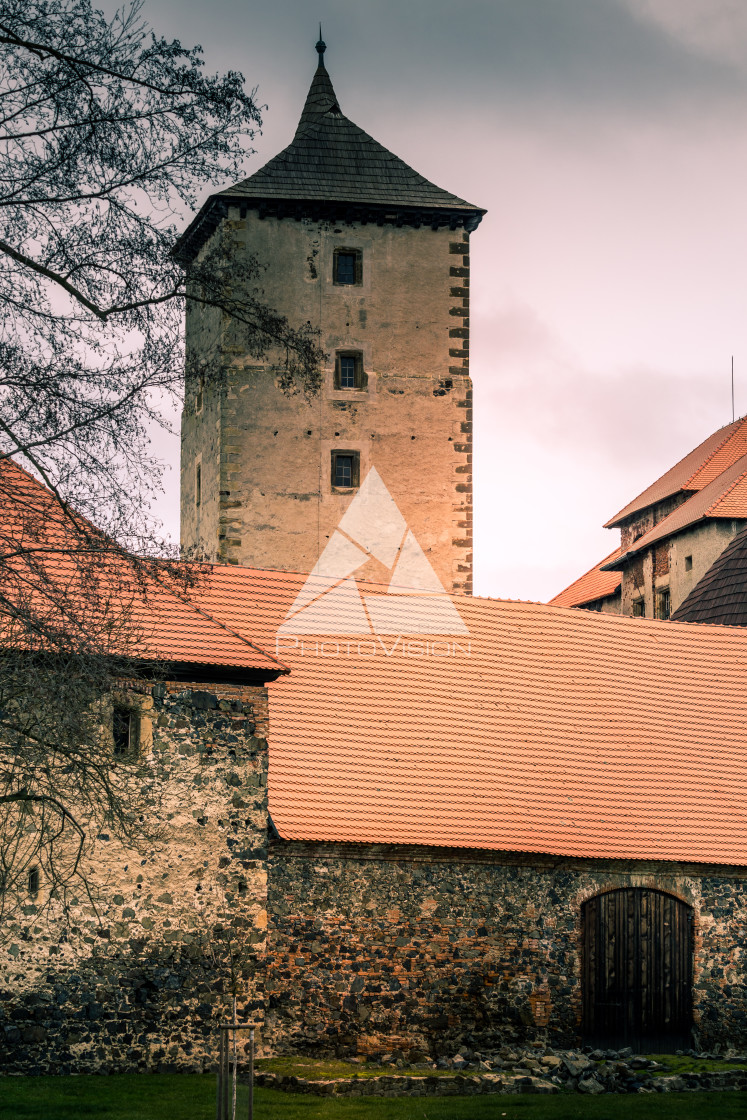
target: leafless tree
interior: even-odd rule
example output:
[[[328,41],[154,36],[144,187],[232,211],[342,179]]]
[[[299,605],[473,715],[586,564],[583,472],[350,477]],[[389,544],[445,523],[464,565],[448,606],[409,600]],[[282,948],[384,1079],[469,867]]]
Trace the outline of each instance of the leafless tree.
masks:
[[[129,781],[103,764],[97,699],[117,684],[127,646],[127,603],[146,586],[138,566],[163,550],[148,510],[160,468],[149,439],[162,420],[163,395],[178,393],[183,368],[182,324],[187,297],[220,308],[240,325],[249,351],[285,354],[285,379],[309,391],[317,382],[320,353],[310,327],[297,329],[262,303],[258,263],[244,260],[239,284],[227,285],[219,255],[203,260],[187,295],[184,272],[169,255],[178,230],[207,184],[236,179],[260,119],[257,103],[238,73],[208,76],[199,50],[154,36],[143,21],[140,0],[107,18],[86,0],[0,0],[0,469],[0,801],[0,866],[8,898],[43,856],[54,882],[76,873],[77,859],[61,867],[54,852],[74,852],[84,830],[80,814],[108,819],[125,832],[133,828]],[[25,464],[49,489],[51,502],[21,485],[11,460]]]
[[[116,703],[123,712],[130,701],[136,656],[142,665],[147,634],[143,626],[154,578],[167,581],[155,585],[157,594],[179,589],[178,572],[160,573],[154,561],[133,558],[8,458],[0,461],[0,487],[4,492],[0,529],[3,551],[0,573],[0,922],[56,900],[64,909],[67,887],[77,881],[86,888],[85,866],[99,832],[112,834],[136,847],[152,837],[141,821],[143,790],[150,767],[135,751],[117,753],[112,722]]]

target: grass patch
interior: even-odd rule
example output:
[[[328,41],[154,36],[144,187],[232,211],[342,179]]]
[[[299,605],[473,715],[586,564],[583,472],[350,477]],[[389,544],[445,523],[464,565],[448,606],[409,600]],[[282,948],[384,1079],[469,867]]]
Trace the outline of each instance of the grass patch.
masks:
[[[326,1080],[348,1078],[369,1079],[384,1075],[411,1076],[453,1076],[457,1071],[410,1067],[399,1068],[371,1063],[356,1063],[338,1059],[315,1059],[303,1056],[284,1056],[265,1059],[259,1059],[256,1063],[256,1069],[284,1076],[294,1076],[312,1080]],[[461,1072],[476,1073],[472,1070]]]
[[[496,1096],[473,1098],[364,1098],[338,1100],[259,1089],[255,1091],[255,1120],[655,1120],[744,1120],[745,1096],[737,1092],[589,1097],[562,1094],[554,1097]],[[11,1120],[215,1120],[215,1077],[210,1075],[117,1074],[106,1076],[48,1077],[3,1077],[0,1081],[0,1118]],[[247,1117],[246,1089],[240,1089],[238,1116]]]
[[[732,1062],[716,1059],[700,1060],[687,1055],[657,1054],[643,1055],[667,1067],[666,1071],[643,1071],[650,1073],[654,1076],[670,1076],[685,1073],[705,1073],[729,1071],[742,1071],[747,1070],[747,1066],[743,1063]]]
[[[461,1071],[427,1069],[412,1067],[399,1068],[374,1064],[355,1063],[331,1058],[321,1059],[295,1055],[258,1060],[256,1064],[258,1070],[285,1076],[294,1076],[310,1080],[329,1080],[347,1078],[367,1079],[385,1075],[421,1077],[426,1076],[452,1077],[459,1073],[465,1076],[473,1076],[480,1072],[472,1068]],[[683,1073],[704,1073],[747,1069],[747,1065],[719,1060],[699,1060],[691,1057],[666,1054],[640,1055],[654,1060],[666,1067],[662,1071],[645,1070],[640,1072],[654,1076],[670,1076]],[[532,1071],[537,1076],[551,1077],[553,1070],[544,1069],[540,1072]],[[512,1075],[509,1069],[503,1070],[499,1069],[494,1071],[498,1074]],[[517,1068],[516,1073],[530,1072]]]

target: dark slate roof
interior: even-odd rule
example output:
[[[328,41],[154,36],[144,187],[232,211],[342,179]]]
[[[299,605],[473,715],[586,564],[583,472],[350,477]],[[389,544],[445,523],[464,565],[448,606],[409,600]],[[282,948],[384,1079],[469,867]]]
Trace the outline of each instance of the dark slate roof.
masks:
[[[270,198],[336,200],[355,203],[367,202],[376,205],[465,210],[482,214],[479,208],[433,184],[380,144],[342,114],[328,73],[321,61],[314,76],[296,133],[291,144],[251,177],[220,193],[233,198]]]
[[[474,229],[486,211],[431,183],[343,115],[323,59],[324,44],[318,43],[319,61],[296,132],[291,144],[250,177],[212,196],[176,244],[175,256],[188,260],[221,218],[228,203],[259,208],[261,215],[300,216],[309,212],[324,214],[331,208],[337,214],[361,221],[396,221],[401,224],[451,225]]]
[[[672,615],[673,620],[683,622],[693,622],[740,626],[747,626],[747,527],[738,533]]]

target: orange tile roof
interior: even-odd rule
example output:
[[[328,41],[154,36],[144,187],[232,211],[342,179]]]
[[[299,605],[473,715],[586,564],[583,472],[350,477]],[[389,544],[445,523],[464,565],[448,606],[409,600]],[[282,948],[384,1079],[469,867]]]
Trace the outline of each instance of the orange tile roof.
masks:
[[[747,453],[733,463],[698,492],[676,508],[631,545],[625,553],[620,555],[621,563],[631,556],[639,554],[652,545],[708,518],[747,519]],[[603,563],[615,564],[615,557]]]
[[[576,607],[614,595],[620,587],[622,578],[618,572],[601,570],[602,566],[615,560],[620,556],[621,550],[619,547],[600,562],[549,601],[550,605],[569,607]]]
[[[358,591],[351,580],[338,586],[336,607],[330,609],[330,637],[286,634],[273,650],[292,670],[270,686],[270,808],[281,836],[299,840],[423,844],[584,857],[675,860],[747,865],[747,691],[744,687],[747,635],[737,628],[690,625],[579,611],[539,604],[458,597],[452,599],[469,633],[456,638],[345,637],[342,621],[350,617]],[[217,566],[199,591],[199,602],[231,627],[257,636],[268,649],[305,579],[302,575]],[[392,600],[383,588],[368,588],[367,595]]]
[[[0,552],[6,596],[29,596],[36,617],[46,619],[46,626],[66,630],[72,643],[77,635],[92,642],[94,634],[108,635],[106,651],[113,655],[263,672],[271,676],[288,670],[272,655],[259,648],[246,631],[240,635],[212,617],[188,597],[191,589],[164,562],[133,559],[76,512],[65,509],[47,488],[10,459],[0,459]],[[2,611],[0,619],[4,640],[26,648],[37,639],[23,624],[16,623],[13,612]],[[101,627],[99,611],[107,615]]]
[[[144,595],[138,589],[132,596],[131,614],[135,638],[134,643],[125,650],[127,656],[139,658],[155,658],[166,662],[265,672],[270,676],[289,671],[282,662],[256,644],[249,633],[238,634],[223,622],[212,617],[191,600],[192,589],[187,589],[183,595],[177,592],[154,573],[149,579]]]
[[[615,527],[634,514],[682,491],[700,491],[747,452],[747,417],[742,417],[711,435],[606,523],[605,527]]]

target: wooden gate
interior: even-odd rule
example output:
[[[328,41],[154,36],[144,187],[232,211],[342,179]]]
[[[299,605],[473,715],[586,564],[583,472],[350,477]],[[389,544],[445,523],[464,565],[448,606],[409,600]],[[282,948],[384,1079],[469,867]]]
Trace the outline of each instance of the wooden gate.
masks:
[[[583,1029],[587,1040],[598,1045],[615,1048],[630,1046],[639,1051],[669,1051],[689,1045],[692,1020],[692,908],[676,898],[661,891],[627,887],[590,898],[582,907],[583,933]]]

